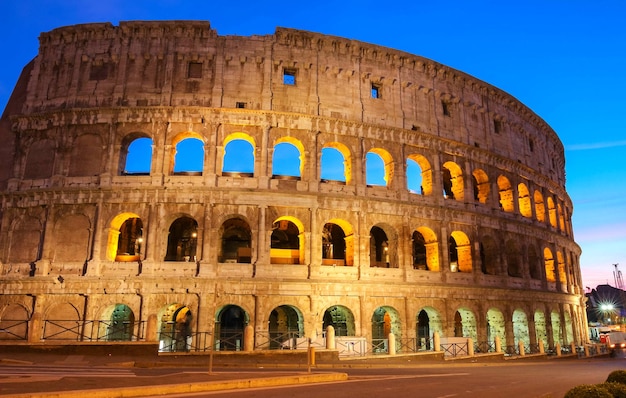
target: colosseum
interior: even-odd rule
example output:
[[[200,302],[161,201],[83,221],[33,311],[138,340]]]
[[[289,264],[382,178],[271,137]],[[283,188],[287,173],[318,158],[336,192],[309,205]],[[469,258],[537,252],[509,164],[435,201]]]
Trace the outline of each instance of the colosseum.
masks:
[[[564,146],[549,125],[513,96],[472,76],[420,56],[354,40],[280,27],[272,35],[221,36],[205,21],[136,21],[66,26],[41,34],[38,54],[24,68],[1,119],[0,178],[0,281],[0,344],[40,344],[44,342],[153,342],[161,351],[232,350],[252,351],[279,348],[301,348],[304,342],[324,347],[332,335],[340,353],[351,349],[360,354],[433,351],[441,341],[465,338],[482,351],[514,352],[521,346],[526,352],[587,343],[588,333],[579,262],[581,250],[574,240],[571,219],[573,207],[565,188]]]

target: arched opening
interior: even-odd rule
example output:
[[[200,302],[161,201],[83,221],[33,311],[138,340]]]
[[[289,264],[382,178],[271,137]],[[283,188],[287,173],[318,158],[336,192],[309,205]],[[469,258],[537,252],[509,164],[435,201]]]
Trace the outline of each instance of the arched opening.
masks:
[[[344,266],[352,266],[354,255],[352,230],[350,226],[347,222],[336,219],[325,224],[322,231],[322,265]]]
[[[490,188],[488,175],[481,169],[478,169],[473,172],[473,186],[474,200],[479,203],[486,204],[489,196]]]
[[[471,338],[476,342],[477,334],[476,319],[473,312],[466,308],[460,308],[455,312],[454,323],[454,337],[462,337]]]
[[[421,270],[428,270],[427,257],[427,252],[426,241],[423,235],[418,231],[414,231],[412,237],[413,268]]]
[[[535,211],[535,215],[536,219],[540,222],[545,222],[545,213],[546,209],[545,208],[543,196],[540,191],[536,190],[534,193]]]
[[[529,245],[527,249],[529,269],[529,272],[532,279],[538,280],[542,280],[541,263],[540,258],[534,245]]]
[[[0,330],[4,331],[0,335],[0,340],[28,340],[28,329],[30,317],[26,308],[18,304],[9,304],[4,308],[0,314]]]
[[[469,238],[462,231],[453,231],[449,238],[449,256],[450,270],[454,272],[472,273],[472,267],[471,248]]]
[[[544,265],[545,269],[546,279],[549,282],[556,282],[556,276],[554,264],[554,259],[552,253],[552,252],[549,248],[545,248],[544,251]]]
[[[504,176],[500,175],[497,180],[497,183],[499,191],[499,197],[500,207],[503,211],[508,212],[513,212],[514,210],[513,192],[511,183],[510,183],[509,179]]]
[[[535,330],[537,341],[537,343],[542,342],[545,348],[549,347],[546,319],[544,311],[536,310],[534,316]]]
[[[337,142],[330,142],[332,143],[327,143],[321,152],[320,171],[321,181],[324,182],[332,181],[339,182],[350,183],[352,179],[351,164],[351,157],[350,152],[346,146]]]
[[[407,186],[410,192],[413,193],[425,195],[431,195],[433,187],[432,175],[432,171],[430,163],[424,156],[417,154],[408,155],[407,162]]]
[[[523,182],[518,185],[518,202],[519,210],[521,215],[527,218],[532,218],[532,205],[530,195],[528,188]]]
[[[112,261],[128,262],[133,261],[140,261],[143,242],[143,224],[141,219],[134,213],[124,213],[115,217],[111,223],[109,231],[109,237],[107,247],[107,257]]]
[[[554,228],[557,228],[557,218],[555,202],[551,196],[548,196],[547,200],[548,206],[548,212],[550,225]]]
[[[251,263],[252,252],[251,245],[251,230],[248,224],[245,220],[238,218],[232,218],[225,221],[222,225],[220,230],[221,242],[221,251],[219,255],[219,262],[226,263]]]
[[[370,231],[370,267],[390,268],[390,249],[391,251],[390,242],[384,230],[377,226],[373,226]]]
[[[118,303],[108,308],[103,315],[104,321],[101,322],[99,330],[98,340],[115,341],[129,341],[133,340],[134,335],[135,317],[133,311],[125,304]]]
[[[506,246],[507,271],[509,276],[514,277],[522,277],[522,269],[520,260],[521,254],[518,245],[516,241],[511,239],[506,242],[505,248]]]
[[[169,229],[167,249],[165,261],[197,261],[196,253],[197,247],[197,235],[198,224],[193,218],[185,216],[177,219],[172,223]]]
[[[171,157],[173,167],[171,172],[176,175],[202,175],[204,164],[204,143],[196,133],[186,133],[176,138],[179,141],[173,146],[173,150]]]
[[[120,175],[149,175],[151,170],[152,155],[153,149],[153,141],[151,138],[144,136],[130,135],[122,143],[122,148],[120,162]]]
[[[394,334],[396,341],[399,341],[401,337],[401,325],[399,315],[395,309],[391,307],[384,306],[382,307],[378,307],[374,312],[371,319],[372,325],[372,337],[373,353],[388,353],[388,340],[390,334]]]
[[[558,275],[561,291],[566,292],[567,290],[567,281],[566,268],[565,259],[561,251],[557,251],[556,253],[557,257],[557,265]]]
[[[519,347],[519,342],[523,341],[526,352],[530,352],[531,346],[528,321],[526,313],[520,309],[516,309],[513,313],[513,319],[512,317],[513,325],[514,343],[516,348]]]
[[[495,346],[495,340],[498,336],[502,344],[506,344],[506,337],[505,322],[504,317],[501,311],[497,309],[492,308],[487,311],[486,319],[487,329],[487,340],[491,346]]]
[[[243,349],[243,339],[245,326],[250,322],[247,314],[241,307],[234,305],[228,305],[219,310],[217,317],[217,322],[215,326],[215,336],[218,337],[215,349],[222,351],[239,351]]]
[[[492,237],[488,236],[483,236],[479,248],[480,246],[481,269],[484,274],[491,275],[498,275],[499,251],[495,241]]]
[[[80,321],[81,317],[76,307],[69,303],[65,302],[52,305],[45,314],[44,325],[42,337],[43,340],[68,340],[75,341],[82,338],[82,330],[76,328]]]
[[[379,148],[374,148],[366,154],[366,184],[369,186],[388,186],[390,185],[393,172],[393,160],[390,154],[386,150]]]
[[[556,346],[557,343],[562,346],[564,343],[563,339],[563,335],[561,327],[561,320],[560,315],[557,311],[553,311],[550,313],[551,323],[552,329],[553,341]]]
[[[159,332],[159,351],[164,352],[179,352],[189,351],[191,347],[192,331],[192,325],[193,317],[191,311],[187,306],[180,304],[171,304],[160,311],[159,316],[160,321]]]
[[[347,307],[336,305],[331,307],[330,307],[324,312],[323,319],[323,330],[325,331],[328,326],[333,326],[336,336],[355,336],[355,326],[354,315]]]
[[[303,264],[305,260],[301,257],[300,248],[304,237],[298,226],[287,217],[282,217],[273,223],[271,236],[270,261],[273,264]]]
[[[462,202],[464,199],[464,186],[462,170],[456,163],[448,161],[444,163],[442,168],[443,178],[443,194],[445,199],[454,199]]]
[[[300,142],[294,139],[281,138],[274,147],[272,158],[272,178],[283,177],[292,177],[298,179],[302,176],[303,168],[303,158],[304,148]]]
[[[304,336],[303,317],[297,309],[291,306],[283,305],[273,309],[270,314],[269,321],[270,349],[285,348],[293,349],[298,348],[304,348],[299,346],[302,341],[298,340]]]
[[[417,343],[418,349],[425,350],[429,350],[432,346],[431,339],[430,324],[430,320],[428,315],[425,310],[421,310],[418,315],[416,328],[417,330]]]
[[[566,338],[565,344],[570,344],[575,342],[574,339],[573,327],[572,322],[571,314],[570,313],[566,311],[563,315],[564,315]]]
[[[254,139],[250,136],[244,133],[233,133],[224,140],[224,152],[222,172],[223,175],[254,176],[254,171],[255,157],[254,153],[256,146]]]

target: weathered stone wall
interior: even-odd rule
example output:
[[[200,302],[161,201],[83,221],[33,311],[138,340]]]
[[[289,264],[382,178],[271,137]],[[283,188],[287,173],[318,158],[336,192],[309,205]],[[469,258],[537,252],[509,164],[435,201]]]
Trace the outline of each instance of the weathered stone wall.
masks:
[[[565,190],[563,147],[555,133],[541,119],[508,94],[459,71],[407,53],[336,37],[281,28],[273,35],[245,37],[218,36],[207,22],[126,22],[117,27],[106,23],[64,27],[40,35],[41,49],[34,61],[26,90],[14,93],[23,105],[6,115],[1,133],[17,143],[0,210],[0,259],[3,293],[0,297],[0,319],[49,320],[64,316],[77,320],[100,319],[119,303],[129,306],[137,321],[147,322],[146,340],[154,340],[167,305],[187,306],[194,315],[194,331],[211,331],[223,307],[239,306],[258,333],[266,331],[273,309],[286,306],[297,310],[306,336],[321,335],[327,308],[339,305],[352,310],[356,335],[372,338],[372,314],[381,307],[393,316],[394,327],[402,336],[415,338],[418,313],[427,309],[432,322],[448,335],[456,334],[455,313],[464,312],[464,330],[474,330],[480,340],[488,340],[486,315],[493,309],[504,314],[507,345],[517,341],[512,324],[515,311],[524,312],[532,342],[537,342],[537,313],[558,318],[546,327],[550,343],[587,341],[579,265],[580,249],[574,241],[571,226],[572,203]],[[273,264],[269,251],[273,224],[283,216],[300,223],[299,264]],[[172,224],[183,216],[197,221],[197,261],[165,261]],[[223,224],[234,217],[250,226],[250,262],[220,262]],[[227,140],[244,135],[254,143],[254,171],[248,176],[222,172]],[[142,251],[131,261],[119,261],[110,251],[122,220],[132,217],[142,220]],[[330,221],[349,225],[347,266],[338,266],[322,256],[323,226]],[[301,145],[302,174],[295,180],[272,175],[275,144],[286,140]],[[345,184],[321,181],[321,150],[332,145],[345,147],[351,178]],[[185,136],[202,140],[204,152],[201,173],[183,174],[174,172],[176,145]],[[141,136],[152,138],[152,163],[148,175],[126,175],[123,169],[130,141]],[[387,155],[388,186],[367,186],[366,156],[372,149]],[[388,267],[373,266],[372,227],[381,227],[389,240]],[[422,158],[423,194],[410,193],[407,188],[406,158]],[[412,233],[417,230],[427,237],[428,270],[414,268]],[[444,171],[455,166],[450,198],[444,198]],[[449,236],[456,238],[458,261],[451,261]],[[296,84],[283,84],[284,71],[294,74]],[[44,337],[35,326],[31,339]]]

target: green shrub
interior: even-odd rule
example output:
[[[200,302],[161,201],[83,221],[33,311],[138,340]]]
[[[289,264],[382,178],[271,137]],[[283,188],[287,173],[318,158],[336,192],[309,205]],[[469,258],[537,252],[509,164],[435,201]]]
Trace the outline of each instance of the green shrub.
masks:
[[[622,384],[626,384],[626,370],[616,370],[612,372],[611,372],[607,378],[606,382],[618,383]]]
[[[602,385],[605,389],[611,393],[614,398],[626,398],[626,385],[624,384],[613,382],[607,382],[603,384]]]
[[[570,390],[565,394],[564,398],[613,398],[613,395],[601,384],[596,385],[580,385],[575,387]]]

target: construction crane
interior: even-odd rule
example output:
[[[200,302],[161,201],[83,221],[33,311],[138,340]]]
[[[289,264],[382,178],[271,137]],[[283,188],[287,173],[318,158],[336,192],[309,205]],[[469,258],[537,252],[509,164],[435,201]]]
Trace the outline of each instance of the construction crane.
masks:
[[[621,290],[624,290],[624,285],[621,272],[618,268],[618,263],[614,264],[613,263],[614,269],[614,278],[616,287]]]

